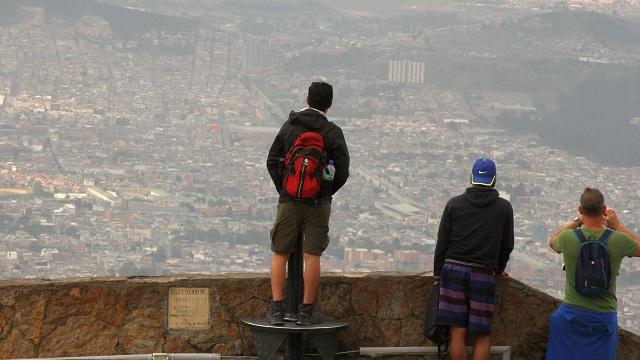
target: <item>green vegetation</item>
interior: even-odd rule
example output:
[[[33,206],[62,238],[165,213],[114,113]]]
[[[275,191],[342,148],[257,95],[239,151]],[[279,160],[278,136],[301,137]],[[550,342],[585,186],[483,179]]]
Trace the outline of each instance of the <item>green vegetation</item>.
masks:
[[[640,57],[640,24],[597,13],[568,11],[549,13],[507,20],[495,25],[483,25],[480,29],[452,30],[434,38],[423,52],[423,60],[427,65],[426,81],[440,88],[467,94],[478,94],[496,92],[526,94],[540,111],[536,113],[505,112],[498,117],[499,124],[510,130],[522,133],[534,132],[552,147],[559,147],[600,162],[630,166],[640,166],[640,142],[640,126],[630,123],[631,119],[640,116],[640,72],[637,67]],[[595,57],[599,62],[580,61],[580,57]]]
[[[99,16],[107,21],[116,36],[127,38],[144,33],[152,29],[162,30],[172,32],[194,30],[197,20],[162,15],[133,9],[114,6],[91,0],[66,0],[62,1],[52,0],[32,0],[27,2],[14,0],[3,0],[0,6],[0,25],[13,20],[20,13],[19,6],[24,5],[42,7],[46,11],[48,20],[71,20],[75,21],[86,15]]]

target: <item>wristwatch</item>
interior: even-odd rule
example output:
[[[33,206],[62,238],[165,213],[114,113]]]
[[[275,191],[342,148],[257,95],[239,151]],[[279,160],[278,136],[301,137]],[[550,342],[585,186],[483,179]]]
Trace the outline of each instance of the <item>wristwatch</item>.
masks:
[[[580,217],[577,217],[572,220],[575,222],[576,222],[578,228],[579,227],[582,225],[582,221],[581,221]]]

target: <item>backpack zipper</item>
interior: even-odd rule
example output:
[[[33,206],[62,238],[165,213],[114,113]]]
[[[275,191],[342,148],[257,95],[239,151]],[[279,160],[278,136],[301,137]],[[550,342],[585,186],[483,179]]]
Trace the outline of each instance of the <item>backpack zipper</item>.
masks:
[[[302,198],[302,193],[303,189],[305,172],[309,162],[308,158],[304,158],[304,159],[301,171],[300,179],[297,196],[298,198]]]

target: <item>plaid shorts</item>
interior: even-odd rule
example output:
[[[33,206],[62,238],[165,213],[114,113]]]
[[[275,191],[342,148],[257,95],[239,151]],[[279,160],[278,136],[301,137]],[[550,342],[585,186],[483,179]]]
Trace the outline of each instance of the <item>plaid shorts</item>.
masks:
[[[472,333],[479,334],[491,334],[491,320],[495,305],[495,276],[491,270],[482,268],[469,266],[453,263],[445,262],[441,272],[439,288],[438,324],[467,329]]]

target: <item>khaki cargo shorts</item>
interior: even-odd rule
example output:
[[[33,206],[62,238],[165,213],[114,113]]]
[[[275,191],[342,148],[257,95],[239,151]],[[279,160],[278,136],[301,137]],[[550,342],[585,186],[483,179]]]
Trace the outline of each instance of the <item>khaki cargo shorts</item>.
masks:
[[[304,253],[320,256],[328,246],[329,240],[329,222],[331,210],[331,201],[322,201],[316,207],[310,204],[299,202],[289,202],[279,203],[277,209],[277,213],[275,222],[270,232],[271,244],[271,249],[273,252],[286,254],[293,252],[298,234],[302,231],[304,233],[303,248]]]

